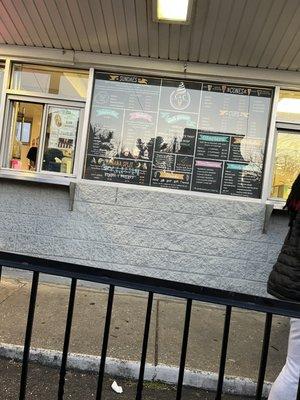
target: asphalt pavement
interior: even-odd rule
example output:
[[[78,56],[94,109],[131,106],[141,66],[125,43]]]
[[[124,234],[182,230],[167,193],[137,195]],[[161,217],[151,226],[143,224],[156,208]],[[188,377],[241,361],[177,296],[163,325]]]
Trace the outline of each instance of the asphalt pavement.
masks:
[[[108,356],[114,359],[136,361],[140,360],[147,300],[144,294],[131,291],[117,292],[114,300],[108,350]],[[224,322],[225,307],[193,302],[186,366],[191,371],[218,372]],[[264,314],[234,309],[232,315],[228,352],[225,375],[230,377],[249,378],[256,381],[258,374],[265,320]],[[147,363],[153,365],[163,365],[177,368],[179,364],[185,313],[185,302],[157,295],[154,300],[147,356]],[[107,289],[103,286],[88,288],[79,286],[76,295],[70,346],[70,352],[83,355],[100,356],[107,301]],[[31,347],[57,351],[62,351],[70,286],[62,284],[43,282],[39,284]],[[23,346],[30,293],[30,280],[12,278],[4,274],[0,286],[0,344]],[[274,317],[266,375],[266,380],[272,382],[281,370],[285,360],[289,328],[289,320],[283,317]],[[57,376],[57,370],[32,364],[30,368],[28,395],[26,399],[55,399]],[[70,372],[67,378],[66,399],[82,399],[86,400],[95,398],[96,377],[89,373]],[[19,365],[2,359],[0,367],[0,400],[17,400]],[[149,382],[145,384],[145,400],[151,399],[170,400],[176,398],[174,387]],[[124,394],[118,396],[110,389],[111,379],[107,379],[104,399],[135,399],[135,382],[124,381]],[[215,395],[194,389],[184,388],[182,400],[201,399],[213,400]],[[224,400],[243,398],[223,396]]]
[[[26,400],[57,400],[57,395],[59,372],[57,369],[46,367],[31,363],[29,367],[28,384],[26,396]],[[64,399],[81,400],[94,400],[97,386],[97,375],[89,373],[81,373],[73,371],[69,371],[66,378],[65,393]],[[18,396],[21,365],[16,362],[0,359],[0,400],[16,400]],[[135,400],[136,388],[136,382],[117,378],[117,382],[123,389],[123,394],[116,394],[110,387],[115,378],[106,376],[103,393],[102,400]],[[143,394],[143,400],[175,400],[176,396],[176,387],[155,382],[146,382]],[[182,395],[182,400],[215,400],[215,395],[202,390],[184,387]],[[222,400],[248,400],[249,398],[244,397],[224,395]]]

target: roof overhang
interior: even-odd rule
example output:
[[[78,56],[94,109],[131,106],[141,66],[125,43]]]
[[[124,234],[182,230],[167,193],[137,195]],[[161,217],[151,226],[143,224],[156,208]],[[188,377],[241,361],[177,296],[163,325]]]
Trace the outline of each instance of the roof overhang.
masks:
[[[68,50],[50,49],[20,46],[0,45],[0,57],[7,58],[23,62],[51,64],[70,67],[87,68],[91,67],[108,71],[118,71],[132,73],[141,73],[162,76],[176,77],[180,76],[189,79],[212,79],[218,81],[226,79],[231,82],[237,82],[246,81],[250,83],[275,85],[279,85],[286,88],[295,89],[300,88],[300,73],[293,71],[287,71],[263,69],[249,67],[227,66],[195,62],[160,60],[150,58],[116,55],[99,54],[88,52]]]
[[[300,71],[300,1],[268,0],[194,0],[190,25],[170,24],[155,22],[152,7],[153,0],[58,0],[20,1],[2,0],[0,4],[0,44],[15,45],[40,49],[44,48],[65,50],[68,58],[69,51],[108,55],[120,55],[124,57],[139,57],[152,60],[168,60],[181,62],[246,67],[271,70]]]

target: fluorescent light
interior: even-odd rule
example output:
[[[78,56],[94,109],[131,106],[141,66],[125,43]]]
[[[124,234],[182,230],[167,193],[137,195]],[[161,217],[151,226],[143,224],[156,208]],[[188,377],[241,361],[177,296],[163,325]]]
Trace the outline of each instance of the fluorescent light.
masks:
[[[278,103],[277,112],[288,113],[299,114],[300,112],[300,99],[284,98],[282,98]]]
[[[154,20],[160,22],[173,23],[188,24],[190,20],[191,16],[192,0],[153,0],[153,4]]]

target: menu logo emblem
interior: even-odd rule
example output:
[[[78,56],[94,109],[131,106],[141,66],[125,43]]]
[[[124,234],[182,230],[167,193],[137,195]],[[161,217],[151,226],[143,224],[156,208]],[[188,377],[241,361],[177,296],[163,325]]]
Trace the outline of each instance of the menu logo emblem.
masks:
[[[183,110],[187,108],[190,105],[191,99],[189,92],[187,91],[183,82],[180,82],[180,83],[177,89],[172,92],[170,96],[170,102],[172,107],[177,110]]]
[[[142,84],[146,84],[147,85],[148,84],[148,80],[144,78],[138,78],[138,83]]]
[[[109,75],[109,80],[112,81],[118,81],[119,80],[119,76],[117,75]]]

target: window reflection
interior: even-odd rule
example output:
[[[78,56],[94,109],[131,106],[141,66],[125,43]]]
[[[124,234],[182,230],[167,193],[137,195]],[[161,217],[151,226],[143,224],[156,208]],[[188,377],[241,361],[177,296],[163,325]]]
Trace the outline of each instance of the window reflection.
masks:
[[[86,98],[88,79],[88,74],[84,71],[72,70],[61,68],[50,68],[42,66],[38,66],[22,64],[14,64],[13,69],[12,76],[11,89],[43,93],[55,94],[68,97],[79,98]]]
[[[274,171],[272,190],[271,196],[273,197],[287,199],[292,185],[300,170],[300,134],[296,133],[287,133],[279,132],[278,137],[276,151]]]
[[[280,93],[277,111],[277,120],[283,121],[285,122],[300,123],[300,92],[284,90],[281,90]]]
[[[259,198],[261,191],[263,164],[266,138],[273,91],[269,88],[241,86],[219,83],[203,83],[198,81],[180,80],[110,73],[96,72],[92,103],[84,177],[88,179],[143,185],[174,189],[200,191],[212,193]]]
[[[40,137],[43,111],[43,105],[34,103],[13,101],[12,104],[12,120],[11,124],[10,149],[7,160],[6,167],[17,170],[29,171],[36,171],[37,167],[37,158],[40,141]]]
[[[80,110],[74,108],[54,107],[50,106],[48,112],[47,127],[42,169],[45,171],[57,172],[61,173],[70,174],[73,172],[73,167],[79,120],[80,114]]]

